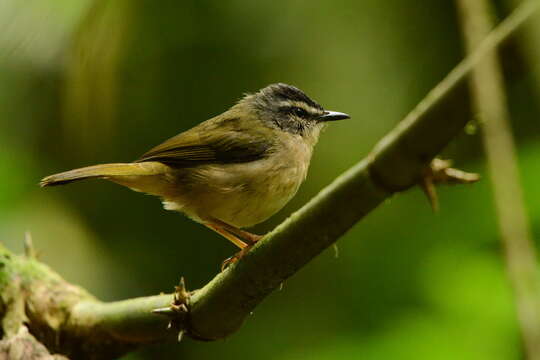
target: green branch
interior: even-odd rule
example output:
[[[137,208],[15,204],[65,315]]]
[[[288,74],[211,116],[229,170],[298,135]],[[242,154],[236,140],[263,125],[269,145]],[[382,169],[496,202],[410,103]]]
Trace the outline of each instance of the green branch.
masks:
[[[356,223],[396,191],[404,190],[416,184],[432,159],[456,136],[468,120],[460,116],[454,107],[456,102],[466,104],[468,99],[465,80],[475,66],[488,54],[506,39],[540,7],[540,1],[526,1],[494,30],[485,39],[470,56],[457,65],[441,83],[437,85],[397,127],[381,140],[368,157],[336,179],[303,207],[280,225],[258,244],[235,266],[219,275],[193,296],[192,302],[190,330],[198,336],[210,339],[223,338],[238,329],[245,318],[263,299],[286,279],[300,269],[308,262],[333,243]]]
[[[420,103],[398,126],[385,137],[366,158],[343,174],[264,238],[240,261],[218,275],[204,287],[191,295],[186,313],[179,296],[165,295],[107,303],[97,301],[80,289],[66,283],[46,267],[27,257],[17,257],[17,269],[8,259],[0,272],[0,287],[2,291],[2,309],[8,309],[14,297],[4,291],[10,282],[8,272],[25,278],[25,302],[34,304],[40,311],[25,307],[31,332],[49,348],[79,359],[90,358],[113,358],[141,344],[172,339],[181,331],[203,341],[223,338],[238,330],[251,311],[285,280],[337,240],[355,224],[395,192],[405,190],[418,183],[431,161],[461,130],[467,121],[456,108],[456,103],[468,106],[468,98],[464,81],[471,71],[483,58],[512,34],[539,7],[540,2],[531,0],[524,3],[486,38],[469,57],[463,61],[437,86]],[[175,331],[166,331],[168,317],[151,312],[157,308],[167,307],[174,300],[175,304],[168,313]],[[45,302],[39,297],[49,293]]]

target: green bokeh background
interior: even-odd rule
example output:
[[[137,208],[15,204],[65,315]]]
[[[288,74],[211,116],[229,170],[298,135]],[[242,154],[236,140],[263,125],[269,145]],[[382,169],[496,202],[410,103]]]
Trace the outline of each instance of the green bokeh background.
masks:
[[[225,110],[245,92],[254,91],[272,82],[286,82],[300,87],[326,107],[352,114],[351,120],[333,124],[320,138],[307,181],[292,202],[271,220],[254,228],[256,232],[267,232],[347,168],[359,160],[463,57],[458,18],[452,1],[346,0],[277,1],[28,0],[1,0],[0,9],[0,240],[20,252],[25,230],[30,230],[42,259],[70,281],[81,285],[106,301],[170,291],[181,275],[186,277],[190,289],[201,287],[215,275],[222,260],[236,251],[228,242],[177,213],[163,211],[158,200],[104,181],[94,181],[41,190],[37,185],[40,178],[51,173],[95,163],[131,161],[159,142]],[[223,341],[202,344],[188,339],[179,344],[155,345],[129,355],[125,359],[340,359],[521,359],[522,354],[513,301],[500,246],[490,184],[479,134],[474,131],[455,140],[442,155],[455,159],[459,167],[482,174],[483,180],[475,186],[440,188],[441,212],[433,214],[421,192],[415,189],[389,200],[339,240],[339,257],[330,249],[285,283],[283,288],[260,305],[238,333]],[[524,190],[535,237],[540,234],[540,135],[538,98],[540,71],[534,60],[540,51],[522,31],[502,52]],[[496,2],[498,17],[506,16],[514,1]]]

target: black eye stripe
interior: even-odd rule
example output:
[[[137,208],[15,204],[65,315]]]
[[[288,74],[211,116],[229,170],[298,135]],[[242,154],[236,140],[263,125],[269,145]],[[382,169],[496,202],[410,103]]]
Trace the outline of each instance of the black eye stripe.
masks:
[[[293,111],[291,112],[297,116],[304,118],[308,116],[308,112],[304,109],[299,107],[293,107],[291,111]]]
[[[295,106],[285,106],[279,108],[279,111],[283,113],[289,114],[293,114],[299,117],[306,118],[313,116],[305,109],[301,107]]]

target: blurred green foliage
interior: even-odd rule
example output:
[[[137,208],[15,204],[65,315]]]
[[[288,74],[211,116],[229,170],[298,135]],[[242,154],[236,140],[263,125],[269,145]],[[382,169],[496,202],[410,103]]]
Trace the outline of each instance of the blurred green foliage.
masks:
[[[0,5],[0,239],[14,250],[21,249],[24,230],[31,230],[43,259],[70,281],[81,284],[105,301],[169,291],[183,274],[190,288],[200,287],[215,275],[221,261],[235,251],[229,243],[180,215],[162,210],[158,201],[106,182],[90,182],[43,190],[35,186],[42,176],[81,165],[132,160],[155,144],[226,109],[245,92],[256,90],[272,82],[286,82],[300,87],[326,107],[352,114],[353,120],[331,125],[319,143],[307,182],[292,203],[270,221],[254,229],[262,233],[272,228],[341,172],[363,157],[463,55],[452,1],[411,2],[399,1],[254,1],[44,0],[3,0]],[[223,342],[209,343],[186,342],[151,347],[125,357],[131,359],[178,357],[185,359],[241,358],[274,359],[520,359],[521,351],[511,291],[505,275],[487,176],[478,185],[440,189],[442,211],[433,215],[423,195],[416,189],[388,201],[339,241],[339,258],[331,250],[319,257],[258,308],[239,333]],[[539,113],[534,89],[538,86],[516,41],[505,48],[503,54],[524,186],[535,234],[540,234],[540,176]],[[459,167],[485,174],[479,136],[463,134],[443,155],[457,159]],[[501,15],[507,14],[506,3],[498,3]]]

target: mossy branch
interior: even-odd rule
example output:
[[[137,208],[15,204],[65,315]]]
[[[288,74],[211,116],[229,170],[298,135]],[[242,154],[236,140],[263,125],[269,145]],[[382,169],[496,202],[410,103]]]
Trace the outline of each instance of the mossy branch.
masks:
[[[366,158],[343,174],[254,246],[252,250],[240,261],[219,274],[203,288],[192,293],[189,302],[177,304],[179,289],[176,295],[162,295],[108,303],[98,301],[85,291],[67,283],[47,267],[32,258],[12,255],[0,247],[0,288],[2,296],[3,328],[13,333],[25,327],[52,352],[58,352],[77,359],[103,359],[114,358],[142,344],[175,339],[180,331],[196,339],[211,340],[223,338],[238,330],[251,311],[285,280],[337,240],[355,224],[395,192],[405,190],[419,183],[431,161],[461,130],[467,121],[455,107],[456,103],[469,106],[465,79],[484,56],[504,41],[538,9],[540,2],[533,0],[525,2],[493,31],[484,41],[420,102],[418,106],[384,138]],[[170,312],[154,313],[155,308],[166,308],[173,304]],[[170,321],[176,331],[166,329]]]

